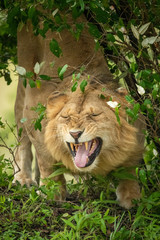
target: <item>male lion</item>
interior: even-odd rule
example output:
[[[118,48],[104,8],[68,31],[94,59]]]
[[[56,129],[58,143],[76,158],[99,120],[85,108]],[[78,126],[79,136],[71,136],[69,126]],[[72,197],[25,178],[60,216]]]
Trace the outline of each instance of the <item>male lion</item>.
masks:
[[[80,16],[78,22],[83,22],[85,26],[78,42],[68,30],[64,30],[59,33],[48,31],[45,38],[33,34],[32,26],[29,22],[18,34],[18,65],[23,67],[28,71],[33,71],[36,62],[45,62],[40,72],[41,75],[49,75],[54,79],[50,81],[43,81],[40,88],[31,88],[28,83],[25,89],[20,76],[15,107],[15,114],[18,129],[23,128],[21,141],[16,153],[16,162],[21,170],[15,174],[14,183],[17,179],[22,185],[26,184],[28,186],[34,182],[31,175],[31,165],[32,159],[31,144],[35,146],[36,156],[41,178],[40,183],[52,173],[54,164],[60,161],[75,174],[89,172],[95,174],[100,174],[104,175],[120,166],[132,167],[136,165],[142,157],[143,149],[143,137],[141,131],[141,123],[137,122],[135,126],[131,126],[127,121],[125,110],[126,103],[123,91],[118,90],[118,85],[113,79],[107,67],[104,57],[100,50],[95,51],[95,44],[94,40],[88,32],[87,26],[87,22],[84,16]],[[140,189],[137,181],[131,180],[122,180],[117,189],[117,197],[120,205],[128,209],[132,206],[132,199],[138,199],[140,196]],[[35,112],[30,109],[37,104],[41,103],[47,106],[47,119],[42,120],[42,131],[34,131],[33,121],[37,116]],[[71,92],[72,80],[72,74],[77,72],[85,64],[85,70],[78,81],[80,82],[90,76],[84,93],[80,90],[79,85],[75,92]],[[51,52],[49,48],[50,41],[54,38],[58,41],[63,53],[61,57],[57,58]],[[62,82],[57,75],[57,68],[67,63],[69,66]],[[65,179],[62,174],[54,179],[62,183],[61,192],[61,198],[65,198]],[[110,101],[121,105],[119,112],[120,122],[118,122],[115,113],[115,108],[109,105]],[[74,29],[74,22],[70,16],[68,16],[68,21]],[[105,99],[101,99],[102,87],[106,89],[103,93]],[[20,120],[25,117],[27,120],[23,125]],[[54,61],[55,63],[54,67],[50,67],[50,63]],[[15,164],[15,171],[18,169]]]

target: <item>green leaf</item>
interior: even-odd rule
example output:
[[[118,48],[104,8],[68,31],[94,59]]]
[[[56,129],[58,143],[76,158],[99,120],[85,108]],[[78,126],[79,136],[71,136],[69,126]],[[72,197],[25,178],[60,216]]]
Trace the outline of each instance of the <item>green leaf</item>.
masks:
[[[68,65],[66,63],[64,66],[58,69],[58,75],[61,80],[63,80],[63,76],[66,71],[68,67]]]
[[[23,118],[19,121],[22,123],[26,122],[27,120],[27,118]]]
[[[101,230],[106,236],[106,225],[104,219],[100,219],[101,223],[100,228],[101,226]]]
[[[80,88],[83,93],[84,93],[85,89],[85,88],[87,85],[88,84],[86,80],[83,80],[80,85]]]
[[[117,35],[120,39],[121,40],[124,42],[124,36],[122,32],[121,31],[117,31]]]
[[[0,128],[5,128],[5,124],[1,121],[2,117],[0,117]]]
[[[38,103],[36,107],[32,107],[31,110],[36,111],[34,112],[38,113],[38,117],[36,120],[35,118],[34,125],[35,130],[39,129],[37,130],[41,131],[42,127],[41,122],[44,118],[45,117],[45,113],[46,107],[40,103]]]
[[[31,79],[29,79],[29,84],[31,88],[37,87],[36,86],[35,80],[34,82],[32,79]]]
[[[127,107],[126,112],[131,118],[134,118],[134,113],[132,109],[128,108]]]
[[[108,216],[107,219],[108,224],[111,224],[115,222],[115,220],[119,217],[117,216],[118,217],[114,216],[116,217]]]
[[[36,80],[36,85],[39,90],[41,86],[41,84],[42,84],[40,80]]]
[[[41,114],[40,115],[36,121],[35,120],[34,127],[36,131],[38,129],[40,132],[42,128],[41,121],[43,120],[44,116],[45,115]]]
[[[26,78],[32,78],[34,75],[34,73],[29,71],[29,72],[26,73]]]
[[[36,10],[34,6],[33,6],[29,9],[28,13],[28,17],[31,19],[35,16]]]
[[[102,94],[101,93],[99,97],[102,99],[105,99],[106,97]]]
[[[107,40],[113,42],[117,41],[116,40],[113,34],[109,33],[107,35]]]
[[[23,129],[24,128],[19,128],[18,132],[18,136],[21,137]]]
[[[39,76],[42,80],[46,80],[47,81],[52,80],[50,79],[52,78],[47,75],[39,75]]]
[[[143,185],[147,186],[147,178],[145,170],[141,169],[139,172],[139,177]]]
[[[126,95],[125,98],[127,101],[128,102],[132,104],[133,102],[134,104],[134,100],[130,95]]]
[[[0,156],[0,160],[1,162],[4,158],[5,154],[4,154]]]
[[[64,167],[60,167],[62,168],[59,168],[50,175],[49,176],[48,178],[53,178],[62,174],[66,173],[67,171],[68,170]]]
[[[25,25],[24,22],[20,21],[22,22],[19,22],[18,26],[17,31],[20,32],[24,26]]]
[[[153,75],[154,79],[158,82],[160,82],[160,74],[156,73],[154,74]]]
[[[10,72],[5,72],[4,76],[5,80],[7,82],[7,86],[8,84],[9,86],[12,81],[10,76]]]
[[[37,106],[31,108],[31,110],[32,110],[39,114],[43,113],[44,115],[46,108],[46,107],[40,103],[38,103]]]
[[[89,29],[88,30],[90,34],[96,38],[100,38],[101,36],[101,34],[98,29],[97,26],[91,23],[88,23]]]
[[[140,108],[140,104],[139,103],[135,103],[137,104],[134,104],[133,111],[135,115],[137,114]]]
[[[73,28],[71,31],[74,36],[76,39],[77,40],[79,40],[79,38],[84,27],[84,23],[78,23],[77,22],[76,27],[73,31]]]
[[[133,180],[137,180],[137,177],[132,174],[125,169],[123,168],[121,169],[119,169],[113,172],[112,175],[119,179],[126,179]]]
[[[62,55],[62,51],[60,47],[59,46],[58,42],[54,39],[52,39],[49,45],[50,47],[51,52],[57,57],[60,57]]]
[[[84,10],[85,5],[83,0],[79,0],[80,5],[81,7],[81,11],[85,11]]]
[[[26,89],[27,83],[27,82],[26,78],[23,78],[23,85]]]
[[[76,80],[79,80],[81,76],[81,73],[78,73],[76,76]]]
[[[78,86],[78,82],[76,81],[73,85],[71,89],[72,92],[76,91],[76,90]]]
[[[120,121],[119,112],[119,107],[115,107],[115,113],[117,120],[117,121],[119,124],[120,125],[121,125]]]
[[[62,218],[62,219],[65,223],[65,224],[69,226],[75,230],[76,230],[76,226],[71,222],[68,220]]]
[[[138,67],[137,63],[133,62],[131,64],[131,69],[134,74],[136,71],[137,71]]]

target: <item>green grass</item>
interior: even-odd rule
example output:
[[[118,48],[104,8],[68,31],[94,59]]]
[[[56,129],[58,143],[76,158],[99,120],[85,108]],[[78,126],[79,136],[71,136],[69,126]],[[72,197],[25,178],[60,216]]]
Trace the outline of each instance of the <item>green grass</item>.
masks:
[[[0,170],[0,210],[1,214],[0,229],[0,239],[8,240],[9,239],[32,239],[36,240],[47,239],[60,239],[64,240],[93,239],[100,240],[104,239],[115,240],[126,240],[133,239],[160,240],[160,198],[158,174],[160,173],[156,164],[156,157],[152,162],[152,168],[147,171],[144,165],[139,170],[145,176],[141,182],[139,178],[142,189],[142,199],[130,210],[125,210],[119,206],[115,200],[115,186],[117,181],[111,172],[106,178],[100,176],[83,179],[79,178],[79,182],[73,185],[73,180],[67,183],[68,196],[66,201],[61,202],[52,200],[59,187],[57,183],[49,179],[47,185],[39,188],[34,186],[28,189],[19,185],[13,186],[11,183],[13,176],[6,173],[5,168],[11,167],[10,162],[1,157]],[[37,190],[41,191],[44,196],[37,194]]]

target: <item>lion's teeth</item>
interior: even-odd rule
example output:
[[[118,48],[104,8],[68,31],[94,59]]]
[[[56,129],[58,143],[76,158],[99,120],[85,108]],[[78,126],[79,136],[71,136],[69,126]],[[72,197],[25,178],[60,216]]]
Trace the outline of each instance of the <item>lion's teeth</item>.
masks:
[[[94,138],[92,146],[90,150],[91,153],[93,151],[96,144],[96,140]]]
[[[70,144],[72,151],[74,151],[74,147],[73,143],[70,143]]]
[[[85,142],[85,147],[87,151],[88,149],[88,142]]]
[[[77,144],[74,145],[77,152],[78,149],[78,145]]]

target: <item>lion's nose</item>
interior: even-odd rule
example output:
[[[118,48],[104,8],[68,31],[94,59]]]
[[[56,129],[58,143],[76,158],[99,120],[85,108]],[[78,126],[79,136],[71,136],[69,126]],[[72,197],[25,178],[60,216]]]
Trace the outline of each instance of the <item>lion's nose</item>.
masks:
[[[70,134],[74,139],[78,139],[82,134],[84,132],[80,131],[76,131],[78,132],[70,132]]]

